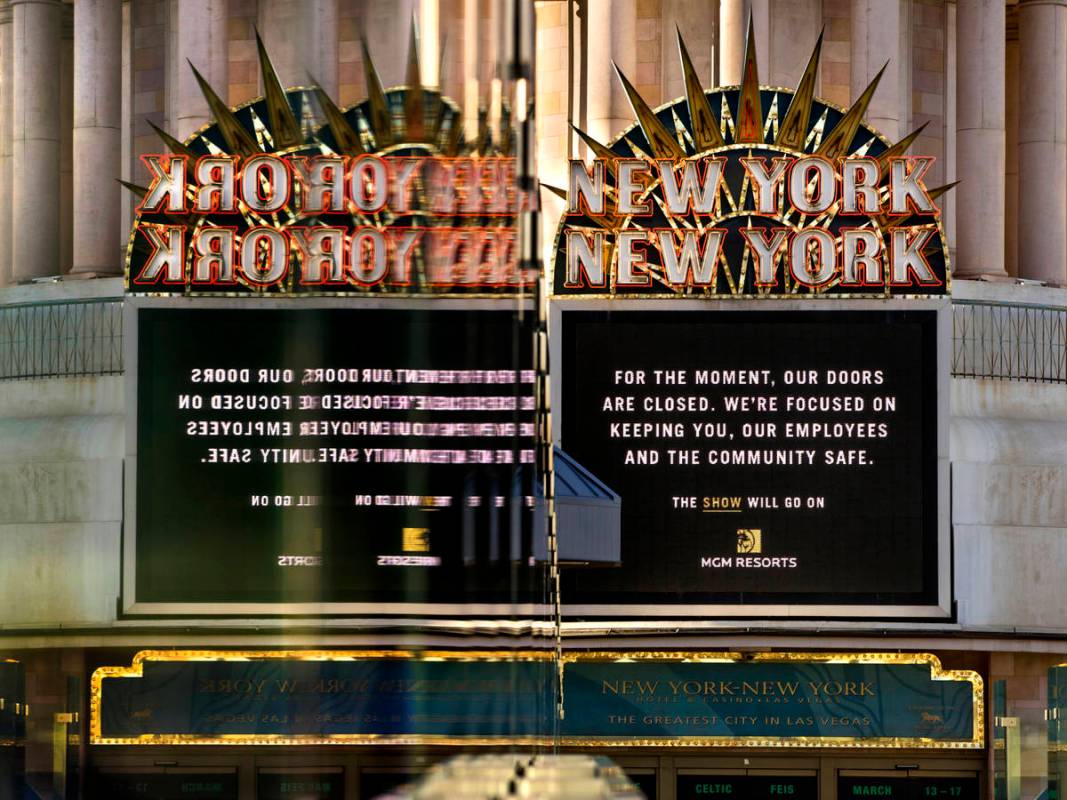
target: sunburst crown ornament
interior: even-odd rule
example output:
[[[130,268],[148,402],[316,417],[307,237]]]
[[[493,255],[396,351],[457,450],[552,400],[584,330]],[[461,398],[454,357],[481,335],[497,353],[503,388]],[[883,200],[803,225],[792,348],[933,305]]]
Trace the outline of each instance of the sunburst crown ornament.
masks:
[[[677,42],[686,95],[653,110],[616,65],[617,73],[637,120],[606,145],[575,127],[592,156],[592,163],[572,161],[568,189],[544,186],[569,202],[558,229],[553,253],[553,290],[556,295],[621,296],[749,297],[935,295],[948,292],[949,258],[940,213],[933,201],[956,184],[926,190],[921,179],[933,160],[905,155],[926,124],[892,144],[863,120],[881,77],[881,71],[847,110],[817,99],[814,92],[822,42],[821,34],[795,90],[760,85],[751,18],[741,84],[704,91],[679,30]]]
[[[536,278],[517,269],[516,216],[526,199],[515,190],[512,129],[508,102],[497,110],[498,126],[492,126],[486,108],[479,109],[477,137],[465,136],[462,110],[437,89],[422,85],[416,26],[413,19],[404,85],[385,89],[366,41],[362,41],[366,99],[342,110],[320,86],[284,88],[257,31],[256,38],[264,95],[231,109],[190,63],[213,119],[183,142],[152,125],[170,153],[143,157],[153,175],[152,187],[122,183],[141,199],[127,248],[126,287],[132,293],[210,294],[505,293],[526,291]]]

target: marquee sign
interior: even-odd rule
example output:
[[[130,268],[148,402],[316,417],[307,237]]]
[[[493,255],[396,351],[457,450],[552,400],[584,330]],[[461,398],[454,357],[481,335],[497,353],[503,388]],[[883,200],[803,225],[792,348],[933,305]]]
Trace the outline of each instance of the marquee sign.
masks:
[[[606,146],[578,130],[592,156],[591,162],[571,161],[567,189],[553,188],[568,204],[556,238],[553,285],[556,296],[682,296],[938,295],[947,293],[949,280],[948,252],[936,199],[952,186],[927,189],[924,178],[934,159],[905,155],[922,128],[892,144],[862,120],[879,80],[880,73],[847,111],[813,97],[821,38],[795,91],[760,86],[751,32],[741,86],[703,90],[679,32],[678,43],[687,96],[653,111],[620,71],[619,76],[638,121]]]
[[[619,71],[637,121],[607,145],[579,131],[592,159],[571,162],[567,189],[554,190],[568,201],[553,252],[552,346],[554,427],[562,450],[620,497],[620,558],[612,570],[567,566],[562,572],[563,613],[573,620],[699,620],[722,617],[946,618],[952,615],[948,486],[947,369],[949,260],[937,199],[950,187],[928,189],[924,181],[933,160],[906,154],[921,129],[892,144],[862,121],[879,78],[846,110],[814,98],[821,37],[795,90],[760,86],[751,29],[740,86],[703,90],[680,35],[677,40],[687,95],[653,111]]]
[[[549,745],[555,665],[547,652],[382,651],[147,651],[137,654],[131,667],[101,667],[93,674],[91,690],[91,743],[96,744],[405,744]],[[931,654],[809,653],[594,652],[566,654],[563,661],[563,715],[559,743],[565,746],[979,748],[984,745],[983,682],[972,670],[945,670]]]
[[[368,99],[342,111],[321,88],[284,90],[260,41],[258,45],[265,96],[231,110],[197,72],[196,76],[215,120],[184,142],[156,129],[171,152],[142,157],[151,179],[148,186],[127,185],[140,199],[127,251],[126,284],[128,293],[177,294],[514,293],[532,287],[537,275],[519,268],[515,221],[528,197],[517,189],[508,107],[504,105],[499,133],[484,118],[477,138],[465,138],[461,110],[436,90],[422,86],[414,39],[409,54],[406,86],[385,91],[366,47],[364,53]]]
[[[363,58],[368,98],[342,111],[320,87],[283,89],[262,44],[258,42],[264,96],[231,110],[196,73],[214,120],[183,143],[158,130],[171,153],[144,157],[150,185],[130,188],[141,197],[127,258],[127,468],[122,609],[125,614],[299,614],[497,616],[525,613],[541,597],[532,548],[534,384],[530,306],[518,299],[537,279],[519,269],[515,222],[527,195],[519,191],[506,104],[497,129],[483,118],[477,137],[466,137],[459,107],[422,83],[413,32],[405,86],[385,91],[366,47]],[[464,295],[447,304],[432,302],[442,295]]]

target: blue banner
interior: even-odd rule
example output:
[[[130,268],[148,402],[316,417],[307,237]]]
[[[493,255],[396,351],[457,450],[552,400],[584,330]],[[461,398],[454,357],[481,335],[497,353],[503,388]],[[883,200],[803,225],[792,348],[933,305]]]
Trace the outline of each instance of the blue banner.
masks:
[[[141,677],[99,678],[99,721],[93,716],[94,741],[145,740],[201,741],[224,738],[319,740],[406,739],[414,736],[448,739],[539,739],[548,729],[552,704],[545,692],[551,690],[551,662],[518,660],[449,661],[384,659],[332,660],[253,658],[249,660],[143,660]]]
[[[760,660],[728,663],[641,661],[580,661],[566,665],[564,691],[567,714],[563,724],[564,735],[571,739],[608,740],[646,739],[697,740],[712,744],[762,741],[825,744],[861,741],[891,745],[904,740],[926,740],[937,743],[966,743],[976,738],[975,687],[971,680],[933,680],[931,663],[837,663],[814,660],[809,662]]]
[[[552,735],[556,676],[554,663],[541,652],[515,655],[440,653],[422,657],[335,653],[140,653],[130,668],[103,667],[93,676],[92,743],[307,743],[337,741],[376,743],[416,742],[501,744],[548,743]],[[708,655],[598,653],[564,657],[562,744],[593,746],[678,744],[776,746],[983,747],[982,680],[973,671],[944,672],[935,656],[761,654],[750,660],[733,653],[711,660]]]

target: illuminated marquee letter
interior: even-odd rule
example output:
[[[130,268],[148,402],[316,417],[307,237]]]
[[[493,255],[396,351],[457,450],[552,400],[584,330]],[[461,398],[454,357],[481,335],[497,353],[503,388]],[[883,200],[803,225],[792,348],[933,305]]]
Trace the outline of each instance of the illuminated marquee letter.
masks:
[[[138,208],[140,213],[157,213],[165,209],[168,213],[183,213],[187,210],[185,202],[186,198],[186,158],[182,156],[168,156],[146,155],[141,158],[152,174],[152,183]]]
[[[891,213],[896,215],[912,213],[936,213],[936,208],[923,186],[922,179],[934,160],[930,157],[916,157],[914,158],[898,158],[891,161],[890,169],[891,179],[890,183]],[[911,161],[916,165],[910,171],[908,167]]]
[[[776,157],[772,159],[773,168],[768,172],[765,159],[761,157],[741,157],[741,162],[757,188],[757,209],[760,213],[773,215],[778,213],[779,205],[779,196],[778,185],[782,180],[791,161],[788,157]]]
[[[676,247],[675,232],[669,228],[657,232],[666,277],[670,283],[679,285],[710,286],[714,284],[717,264],[719,259],[725,231],[721,229],[711,229],[704,234],[703,248],[698,243],[698,232],[690,229],[682,230],[682,243],[680,249]]]
[[[841,163],[842,177],[842,203],[841,214],[877,214],[879,210],[879,201],[877,188],[881,177],[877,160],[870,158],[845,158]]]
[[[301,284],[340,283],[344,281],[344,228],[316,226],[314,227],[290,227],[289,232],[296,247],[302,265],[301,276]]]
[[[600,160],[594,160],[591,165],[592,173],[581,160],[570,160],[570,166],[567,197],[568,201],[568,213],[581,213],[583,200],[588,214],[595,215],[605,215],[605,163]]]
[[[836,199],[837,182],[833,165],[828,161],[818,156],[808,156],[797,159],[790,172],[789,181],[790,203],[803,214],[820,214],[829,209]]]
[[[424,159],[418,158],[400,158],[388,160],[390,165],[394,171],[394,178],[390,203],[393,212],[397,214],[408,213],[411,209],[412,186]]]
[[[674,162],[667,160],[657,160],[668,211],[672,214],[686,214],[691,206],[694,213],[703,214],[713,213],[725,162],[722,157],[704,159],[703,180],[699,175],[699,164],[691,160],[683,161],[680,167],[681,179],[676,181]]]
[[[291,186],[291,178],[288,163],[276,155],[264,154],[247,159],[242,169],[241,182],[242,197],[248,208],[257,213],[275,213],[288,204]]]
[[[181,226],[141,225],[141,231],[152,248],[152,254],[147,260],[137,280],[141,282],[155,282],[163,272],[163,282],[168,283],[183,283],[183,260],[185,228]]]
[[[302,184],[302,209],[307,214],[318,214],[330,212],[343,212],[345,208],[345,194],[344,189],[345,179],[343,158],[336,156],[322,156],[313,158],[293,157],[292,162]]]
[[[618,163],[618,191],[619,195],[618,208],[620,214],[631,214],[644,215],[650,213],[651,209],[648,201],[638,202],[635,199],[633,195],[643,193],[645,189],[645,183],[644,179],[648,174],[647,164],[641,159],[620,159]]]
[[[884,281],[881,254],[881,239],[874,231],[867,229],[853,229],[842,232],[842,260],[843,266],[842,285],[860,285],[864,286],[883,285]]]
[[[396,285],[406,285],[411,283],[411,259],[415,249],[415,245],[421,240],[423,230],[410,229],[390,229],[387,233],[389,240],[390,247],[393,253],[393,264],[390,275],[390,282]]]
[[[894,285],[912,285],[911,275],[915,276],[918,284],[924,286],[939,285],[941,282],[933,271],[922,250],[934,231],[930,229],[919,229],[909,241],[912,229],[893,229],[891,236],[891,280]]]
[[[604,253],[605,249],[605,237],[602,231],[593,232],[591,241],[584,231],[567,230],[567,243],[566,247],[567,261],[566,284],[569,288],[583,286],[583,273],[590,287],[605,287]]]
[[[203,213],[219,212],[224,213],[233,213],[237,212],[235,187],[236,179],[236,157],[221,155],[219,156],[203,156],[196,164],[196,178],[198,185],[196,189],[196,211]]]
[[[617,281],[618,286],[650,286],[650,277],[645,269],[639,274],[634,270],[646,266],[647,262],[642,252],[635,249],[639,245],[646,245],[648,241],[648,233],[644,230],[624,230],[619,232],[617,239],[617,256],[618,260]]]
[[[277,229],[265,227],[254,227],[243,235],[240,246],[241,271],[250,283],[261,286],[268,286],[279,282],[287,273],[289,252],[286,237]]]
[[[388,199],[388,175],[385,163],[381,158],[365,154],[354,161],[351,168],[349,179],[351,197],[359,211],[366,213],[375,213],[383,209]]]
[[[386,275],[388,250],[385,238],[381,231],[365,227],[356,231],[351,238],[349,248],[349,269],[357,282],[364,285],[370,285],[380,282]]]
[[[193,281],[200,283],[230,283],[234,282],[235,229],[231,227],[223,228],[205,228],[194,238],[193,247],[196,256],[193,261]]]
[[[745,238],[749,247],[756,256],[757,260],[757,271],[755,283],[760,286],[773,286],[776,282],[776,255],[785,243],[789,234],[789,228],[772,228],[772,237],[768,240],[761,228],[743,228],[739,231]]]
[[[790,249],[790,271],[796,281],[807,286],[816,287],[824,285],[833,279],[836,269],[836,258],[834,238],[829,232],[821,228],[807,228],[800,231],[794,236]],[[814,272],[809,265],[811,261],[808,254],[814,250],[816,268]]]

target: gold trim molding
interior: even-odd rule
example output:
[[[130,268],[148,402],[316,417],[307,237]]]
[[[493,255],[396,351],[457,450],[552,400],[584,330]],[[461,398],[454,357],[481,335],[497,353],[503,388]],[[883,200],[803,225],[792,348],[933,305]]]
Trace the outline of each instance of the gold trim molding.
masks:
[[[101,666],[94,671],[90,684],[90,745],[330,745],[551,746],[557,743],[549,736],[479,737],[428,735],[346,734],[313,735],[259,734],[221,734],[210,736],[190,734],[147,734],[135,737],[103,737],[102,732],[102,683],[107,678],[142,678],[145,662],[171,662],[285,660],[312,661],[416,660],[421,661],[552,661],[553,652],[536,650],[424,651],[405,650],[146,650],[136,653],[130,666]],[[985,747],[984,680],[975,670],[945,670],[937,656],[930,653],[838,652],[756,652],[652,651],[592,651],[563,653],[562,664],[586,662],[787,663],[927,665],[932,680],[969,682],[972,690],[972,737],[968,740],[945,741],[926,737],[573,737],[561,736],[557,744],[570,747],[761,748],[940,749],[944,750],[979,749]]]

